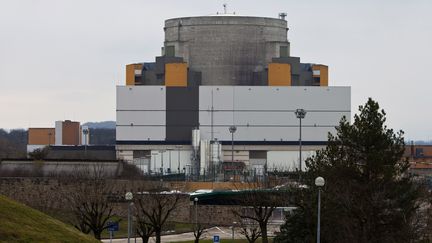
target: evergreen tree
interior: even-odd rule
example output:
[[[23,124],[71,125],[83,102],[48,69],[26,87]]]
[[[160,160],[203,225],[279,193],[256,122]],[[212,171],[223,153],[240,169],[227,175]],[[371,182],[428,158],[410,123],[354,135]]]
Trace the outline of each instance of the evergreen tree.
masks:
[[[329,134],[327,147],[306,161],[308,170],[305,174],[303,183],[307,186],[293,190],[293,196],[297,209],[287,215],[285,224],[281,228],[281,235],[276,238],[276,242],[314,242],[316,237],[317,205],[317,187],[313,184],[316,177],[321,176],[325,178],[327,184],[322,188],[321,221],[321,241],[334,243],[343,242],[414,242],[420,238],[420,228],[418,211],[422,196],[420,188],[413,182],[412,178],[407,172],[409,166],[408,161],[402,159],[404,148],[403,131],[395,132],[385,125],[386,120],[384,111],[380,109],[378,103],[369,98],[365,106],[360,106],[358,115],[354,115],[354,121],[352,126],[344,117],[336,129],[336,136]]]

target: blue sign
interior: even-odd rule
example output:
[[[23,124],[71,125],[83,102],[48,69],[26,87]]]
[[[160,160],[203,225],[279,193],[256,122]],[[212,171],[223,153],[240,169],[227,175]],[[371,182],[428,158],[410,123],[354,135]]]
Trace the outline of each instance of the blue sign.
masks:
[[[214,235],[213,238],[213,243],[220,243],[220,237],[218,235]]]
[[[119,224],[118,222],[114,222],[110,221],[106,224],[108,224],[108,226],[107,230],[111,232],[118,231],[119,231]]]

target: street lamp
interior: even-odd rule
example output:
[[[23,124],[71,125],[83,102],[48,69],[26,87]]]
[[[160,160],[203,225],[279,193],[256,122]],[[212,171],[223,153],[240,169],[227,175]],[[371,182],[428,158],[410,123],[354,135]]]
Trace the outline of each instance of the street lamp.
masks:
[[[320,243],[320,218],[321,196],[321,186],[322,188],[325,184],[325,181],[323,177],[317,177],[315,180],[315,184],[318,188],[318,205],[317,222],[317,238],[316,242],[319,243]]]
[[[128,200],[128,243],[130,243],[131,231],[132,227],[131,222],[131,209],[133,196],[132,192],[128,192],[125,194],[125,198],[127,202]]]
[[[232,137],[231,145],[233,146],[231,146],[232,152],[232,157],[231,155],[232,161],[231,161],[233,164],[232,164],[234,168],[234,134],[235,133],[237,129],[236,126],[233,125],[229,127],[229,132],[231,133]],[[235,169],[234,171],[234,176],[235,174]]]
[[[232,241],[234,242],[235,229],[235,225],[238,223],[234,221],[232,227]]]
[[[304,119],[307,112],[303,109],[296,109],[295,114],[296,116],[299,120],[299,165],[300,173],[302,170],[302,119]]]
[[[87,136],[89,133],[89,132],[88,128],[84,128],[82,132],[83,132],[84,138],[85,155],[86,159],[87,157]]]
[[[195,206],[195,223],[196,231],[198,231],[198,207],[197,209],[198,203],[198,198],[196,197],[194,198]]]

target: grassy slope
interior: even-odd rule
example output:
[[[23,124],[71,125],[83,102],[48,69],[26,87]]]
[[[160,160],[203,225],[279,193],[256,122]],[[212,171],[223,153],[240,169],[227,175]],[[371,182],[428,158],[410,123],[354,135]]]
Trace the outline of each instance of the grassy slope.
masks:
[[[11,200],[5,197],[0,195],[0,242],[80,242],[99,242],[90,235],[83,234],[71,226],[65,224],[41,212]]]

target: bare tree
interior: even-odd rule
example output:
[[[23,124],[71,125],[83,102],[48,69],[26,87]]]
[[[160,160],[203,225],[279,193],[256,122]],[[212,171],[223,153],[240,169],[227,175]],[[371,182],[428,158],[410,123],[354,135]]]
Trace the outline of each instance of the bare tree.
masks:
[[[148,243],[150,238],[154,232],[154,228],[153,227],[146,216],[142,214],[141,210],[139,211],[137,210],[136,216],[137,220],[136,224],[136,231],[141,238],[143,242],[144,243]]]
[[[138,221],[144,222],[143,223],[144,228],[139,229],[142,231],[147,231],[147,227],[151,227],[155,234],[156,238],[156,243],[160,243],[163,227],[169,218],[173,211],[177,208],[181,195],[178,191],[169,192],[163,191],[162,186],[157,186],[157,187],[147,192],[143,192],[135,197],[135,202],[137,209],[137,214],[140,218]]]
[[[241,223],[240,226],[240,233],[245,236],[249,243],[254,243],[262,235],[259,226],[256,224],[249,224]]]
[[[238,217],[243,221],[255,222],[259,227],[261,234],[263,243],[268,243],[268,237],[267,228],[268,222],[274,211],[276,207],[284,205],[285,201],[284,197],[282,192],[272,189],[260,189],[261,185],[254,183],[250,183],[249,188],[256,188],[242,191],[241,190],[238,200],[243,207],[239,210],[233,210],[234,215]],[[257,234],[258,232],[253,233]]]
[[[106,181],[104,172],[102,166],[95,166],[92,168],[85,169],[81,167],[76,169],[74,174],[66,178],[71,182],[68,190],[64,190],[64,195],[75,219],[74,222],[75,227],[85,233],[93,232],[95,239],[101,239],[101,233],[108,227],[107,222],[114,216],[113,209],[113,205],[109,202],[108,198],[111,192],[111,185]]]

